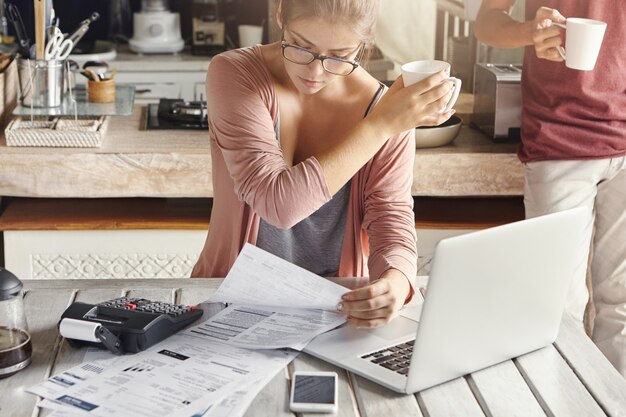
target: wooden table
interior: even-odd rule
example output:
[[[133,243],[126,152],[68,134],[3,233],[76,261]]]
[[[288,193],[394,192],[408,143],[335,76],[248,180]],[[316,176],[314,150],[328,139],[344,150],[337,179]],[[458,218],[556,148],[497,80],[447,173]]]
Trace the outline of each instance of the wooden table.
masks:
[[[565,316],[556,344],[413,395],[399,395],[367,380],[302,353],[284,371],[279,373],[258,395],[245,416],[294,416],[288,409],[289,376],[295,370],[334,370],[340,375],[339,400],[339,416],[522,416],[626,416],[626,381],[616,372],[573,320]],[[0,417],[38,416],[40,412],[35,405],[36,397],[25,392],[25,389],[55,374],[81,363],[85,350],[72,348],[58,335],[56,324],[63,310],[73,301],[97,302],[123,295],[139,296],[152,299],[190,304],[206,300],[222,282],[218,279],[208,280],[173,279],[160,280],[87,280],[25,281],[25,299],[26,311],[33,342],[33,362],[28,368],[0,382]],[[49,414],[47,410],[40,415]]]

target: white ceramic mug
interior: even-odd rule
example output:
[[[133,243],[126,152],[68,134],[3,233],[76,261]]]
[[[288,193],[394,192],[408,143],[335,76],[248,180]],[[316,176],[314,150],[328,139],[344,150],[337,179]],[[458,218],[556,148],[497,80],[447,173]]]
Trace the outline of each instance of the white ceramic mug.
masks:
[[[239,41],[240,47],[247,47],[256,45],[262,43],[263,31],[263,26],[247,25],[239,25],[238,28]]]
[[[568,18],[565,25],[559,23],[553,22],[553,24],[566,29],[566,47],[557,46],[557,50],[566,63],[567,67],[572,69],[588,71],[594,69],[607,25],[605,22],[590,19],[580,18]]]
[[[434,60],[422,60],[418,61],[415,61],[404,64],[401,68],[404,86],[409,86],[418,82],[440,71],[445,70],[448,75],[450,75],[450,64],[444,61]],[[452,81],[454,84],[454,93],[444,109],[440,112],[441,114],[449,112],[457,101],[461,88],[462,83],[460,79],[453,77],[449,77],[443,81]]]

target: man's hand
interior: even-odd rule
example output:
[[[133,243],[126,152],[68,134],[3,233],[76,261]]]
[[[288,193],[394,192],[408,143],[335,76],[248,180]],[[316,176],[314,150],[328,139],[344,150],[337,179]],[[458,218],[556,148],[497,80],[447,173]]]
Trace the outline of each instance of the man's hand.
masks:
[[[535,26],[535,30],[533,34],[533,41],[537,57],[551,61],[562,62],[563,59],[555,47],[562,45],[563,41],[561,34],[561,28],[553,24],[553,22],[565,24],[566,18],[560,14],[557,10],[545,7],[542,7],[537,10],[534,22]]]
[[[343,295],[342,300],[337,309],[344,312],[348,315],[348,323],[361,327],[371,328],[375,327],[379,327],[389,322],[403,305],[410,292],[410,285],[408,280],[402,272],[394,269],[389,269],[377,280],[364,287],[349,292]]]

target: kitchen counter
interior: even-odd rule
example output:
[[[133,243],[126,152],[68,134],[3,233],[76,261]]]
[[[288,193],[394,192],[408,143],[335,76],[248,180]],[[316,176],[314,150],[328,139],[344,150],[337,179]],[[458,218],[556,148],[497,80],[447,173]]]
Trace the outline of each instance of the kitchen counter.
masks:
[[[146,107],[136,107],[131,117],[111,117],[108,130],[101,148],[37,148],[7,147],[4,133],[0,134],[0,195],[32,197],[212,197],[211,166],[208,138],[206,131],[176,130],[144,130]],[[515,156],[516,144],[494,144],[485,135],[464,125],[459,136],[450,146],[416,150],[412,195],[449,197],[472,196],[512,196],[523,195],[523,167]],[[458,105],[458,112],[467,121],[467,96]]]

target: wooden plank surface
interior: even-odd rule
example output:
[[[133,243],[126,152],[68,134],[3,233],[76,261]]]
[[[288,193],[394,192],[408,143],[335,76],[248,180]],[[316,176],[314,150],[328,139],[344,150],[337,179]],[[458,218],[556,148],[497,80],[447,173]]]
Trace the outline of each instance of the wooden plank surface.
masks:
[[[583,384],[577,377],[572,369],[560,355],[553,345],[551,345],[514,359],[517,365],[533,393],[548,415],[558,417],[602,417],[607,416]]]
[[[350,374],[355,397],[361,416],[366,417],[391,416],[414,417],[423,417],[415,396],[400,394],[385,388],[378,384],[354,374]]]
[[[524,205],[522,197],[480,198],[474,197],[444,198],[428,197],[414,197],[414,203],[415,225],[416,229],[462,229],[484,229],[525,219]]]
[[[104,199],[46,199],[10,198],[5,200],[6,208],[0,217],[0,230],[132,230],[149,229],[166,230],[170,229],[183,230],[204,230],[208,229],[213,199],[178,199],[146,198]]]
[[[289,398],[290,380],[288,368],[285,368],[276,375],[263,389],[256,397],[246,412],[244,417],[265,417],[269,416],[282,417],[294,417],[294,413],[289,410]]]
[[[425,390],[415,394],[423,413],[428,416],[468,417],[480,417],[485,415],[464,378],[458,378],[448,382]]]
[[[467,379],[469,385],[486,415],[496,417],[541,417],[546,415],[534,396],[520,373],[511,360],[473,373]]]
[[[608,415],[620,417],[626,417],[626,381],[606,359],[589,338],[581,336],[583,329],[571,316],[564,315],[555,345],[558,350],[565,360],[576,365],[575,372],[585,386]]]
[[[33,347],[32,363],[25,369],[7,379],[0,380],[0,416],[30,416],[35,408],[36,396],[25,392],[26,388],[36,384],[49,377],[60,343],[56,325],[62,313],[74,297],[74,291],[70,288],[39,291],[28,291],[25,295],[25,310]]]

